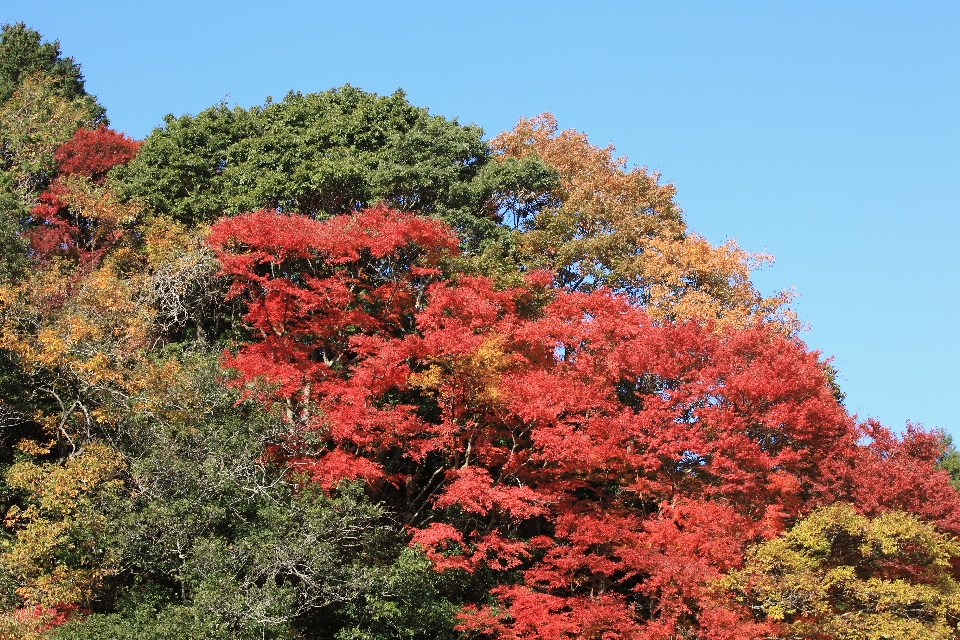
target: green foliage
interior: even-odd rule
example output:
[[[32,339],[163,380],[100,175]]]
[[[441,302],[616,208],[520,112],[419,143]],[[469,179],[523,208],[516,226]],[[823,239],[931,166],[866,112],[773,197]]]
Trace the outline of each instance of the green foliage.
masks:
[[[205,619],[196,615],[195,611],[185,606],[169,606],[158,611],[147,604],[129,611],[105,615],[96,615],[72,621],[56,629],[50,637],[57,640],[125,640],[133,638],[140,640],[228,640],[232,639],[251,640],[290,638],[290,634],[260,633],[253,631],[243,633],[223,627],[217,619]]]
[[[785,624],[786,636],[868,640],[955,637],[960,611],[960,586],[953,577],[951,564],[960,558],[960,544],[911,514],[891,511],[869,520],[844,503],[815,510],[785,534],[751,549],[744,568],[727,576],[724,584],[767,618]]]
[[[155,214],[170,216],[191,226],[196,221],[209,222],[226,210],[228,205],[227,187],[222,173],[227,164],[228,150],[250,133],[248,113],[239,108],[231,110],[221,103],[194,116],[186,115],[178,118],[168,114],[164,119],[167,126],[156,129],[143,142],[137,157],[129,165],[114,170],[116,192],[126,197],[137,197],[146,203]]]
[[[140,198],[155,214],[166,215],[189,225],[212,222],[217,217],[270,207],[319,217],[350,211],[382,200],[400,210],[433,215],[449,222],[475,245],[509,242],[509,232],[497,224],[500,201],[552,181],[555,174],[536,158],[503,166],[491,162],[481,128],[430,114],[427,109],[411,106],[401,90],[390,96],[378,96],[347,85],[327,92],[305,95],[291,92],[281,101],[245,110],[220,104],[193,116],[165,117],[165,126],[151,132],[132,163],[114,172],[116,190],[127,198]]]
[[[78,127],[106,122],[104,109],[85,91],[82,74],[72,58],[61,58],[58,42],[42,43],[40,34],[20,23],[5,25],[0,33],[0,170],[14,175],[0,180],[3,193],[34,194],[43,186],[53,168],[52,153],[58,145],[72,136]],[[0,209],[8,209],[10,205],[0,201]]]
[[[55,79],[39,75],[27,77],[16,89],[10,98],[0,104],[0,168],[4,199],[2,206],[9,211],[11,207],[10,196],[23,212],[34,204],[37,193],[45,187],[55,170],[53,154],[57,147],[72,136],[75,131],[82,126],[90,124],[93,118],[81,99],[69,100],[55,94]]]
[[[944,452],[937,464],[938,468],[945,470],[950,474],[951,480],[951,484],[960,492],[960,454],[955,447],[951,436],[944,434],[943,438],[944,442]]]
[[[127,461],[124,499],[102,507],[99,517],[111,525],[99,535],[100,544],[111,551],[119,569],[92,596],[94,614],[59,627],[54,638],[333,638],[336,631],[349,628],[353,638],[451,638],[455,606],[423,556],[407,548],[404,537],[384,509],[367,498],[361,485],[343,485],[329,496],[310,485],[303,486],[286,467],[275,467],[264,459],[264,450],[288,428],[274,416],[238,400],[220,381],[216,354],[171,350],[164,356],[181,363],[176,378],[148,392],[157,402],[139,398],[136,409],[110,436]]]
[[[50,93],[70,101],[80,99],[87,101],[91,108],[92,115],[100,122],[103,118],[106,111],[85,91],[83,77],[79,65],[75,63],[72,57],[61,58],[59,42],[41,42],[41,36],[37,31],[27,28],[24,23],[4,24],[0,37],[0,103],[7,101],[26,78],[34,74],[40,74],[53,80]]]
[[[469,577],[459,572],[436,573],[427,558],[418,550],[404,548],[391,566],[382,572],[382,585],[378,593],[368,593],[354,606],[347,608],[343,627],[333,636],[338,640],[385,640],[397,638],[427,638],[448,639],[459,638],[460,634],[454,631],[452,622],[460,608],[466,586],[472,586]]]
[[[20,209],[12,185],[12,176],[5,174],[0,174],[0,257],[0,283],[7,282],[20,272],[24,266],[26,258],[26,241],[19,235],[20,225]]]

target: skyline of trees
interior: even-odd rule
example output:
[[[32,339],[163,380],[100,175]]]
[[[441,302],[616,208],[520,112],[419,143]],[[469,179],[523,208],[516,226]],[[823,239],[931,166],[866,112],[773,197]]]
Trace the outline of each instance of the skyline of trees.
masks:
[[[788,292],[764,298],[750,282],[749,271],[770,258],[729,244],[714,247],[686,226],[672,186],[543,114],[485,141],[482,130],[410,105],[402,92],[380,97],[349,86],[245,109],[216,105],[197,114],[172,117],[140,142],[109,129],[105,110],[85,92],[79,66],[23,24],[6,25],[0,38],[0,464],[0,638],[704,638],[955,638],[960,617],[958,456],[943,433],[912,428],[901,434],[848,415],[829,360],[803,343]]]

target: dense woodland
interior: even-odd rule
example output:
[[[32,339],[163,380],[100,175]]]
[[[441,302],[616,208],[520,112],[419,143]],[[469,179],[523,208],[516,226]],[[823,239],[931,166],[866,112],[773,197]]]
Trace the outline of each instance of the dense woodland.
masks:
[[[401,91],[383,97],[348,86],[244,109],[219,103],[196,115],[170,116],[143,141],[110,129],[105,108],[86,92],[79,65],[24,24],[13,24],[0,37],[0,581],[0,639],[251,639],[523,638],[540,639],[955,638],[960,618],[960,498],[950,475],[960,476],[960,458],[942,433],[909,426],[903,434],[848,414],[829,359],[806,346],[787,291],[765,298],[751,284],[750,271],[771,259],[729,244],[713,246],[686,226],[672,186],[542,113],[494,136],[411,105]]]

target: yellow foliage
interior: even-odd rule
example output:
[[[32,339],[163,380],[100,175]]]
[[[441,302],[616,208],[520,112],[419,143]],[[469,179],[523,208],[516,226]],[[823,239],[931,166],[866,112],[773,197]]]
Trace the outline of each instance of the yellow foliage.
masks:
[[[145,355],[153,337],[152,311],[142,302],[137,281],[119,277],[109,263],[83,277],[77,277],[66,263],[56,263],[30,274],[15,285],[0,285],[0,347],[13,355],[25,376],[36,380],[38,392],[54,401],[59,410],[55,416],[33,416],[37,421],[48,426],[50,433],[69,440],[75,448],[77,435],[88,434],[94,420],[109,420],[105,413],[93,413],[97,407],[109,402],[112,394],[127,396],[137,388],[138,372],[148,364]]]
[[[22,439],[13,447],[17,450],[30,456],[39,456],[49,454],[56,443],[52,442],[42,445],[30,439]]]
[[[439,359],[423,371],[409,375],[408,380],[411,386],[436,393],[441,400],[447,403],[460,403],[463,407],[472,409],[495,408],[502,406],[506,400],[501,386],[503,375],[513,362],[513,357],[505,348],[502,337],[494,333],[485,338],[475,350],[461,356]]]
[[[26,494],[25,507],[12,507],[5,516],[5,525],[16,533],[13,545],[0,554],[0,567],[17,584],[15,592],[24,607],[75,604],[87,605],[104,579],[118,571],[117,559],[112,557],[101,539],[108,520],[104,510],[117,496],[123,484],[119,478],[125,465],[113,450],[101,444],[92,443],[61,463],[36,464],[32,462],[16,462],[6,473],[5,480],[12,489]]]
[[[520,258],[529,268],[545,268],[558,274],[562,283],[571,288],[609,287],[632,294],[657,319],[716,321],[718,328],[746,326],[762,318],[780,323],[787,331],[799,328],[787,306],[793,295],[785,291],[766,299],[754,289],[749,279],[749,271],[773,260],[769,255],[747,253],[732,241],[715,248],[700,236],[688,233],[671,184],[659,184],[659,175],[637,167],[628,169],[626,158],[613,158],[614,148],[592,146],[585,134],[571,130],[558,131],[555,117],[546,113],[531,119],[521,119],[513,130],[499,134],[490,143],[501,158],[522,158],[533,153],[558,170],[561,184],[554,196],[554,202],[520,225],[524,231],[517,236]]]
[[[150,331],[150,316],[137,302],[137,292],[132,282],[118,277],[108,265],[95,271],[71,285],[72,278],[61,270],[49,269],[38,271],[15,288],[5,287],[0,292],[0,312],[3,322],[0,337],[0,346],[16,354],[25,368],[36,367],[64,369],[86,384],[95,385],[105,382],[117,382],[123,380],[122,364],[149,343]]]
[[[909,639],[924,638],[945,640],[956,637],[960,608],[960,585],[952,578],[952,562],[960,558],[960,544],[909,513],[889,512],[869,520],[844,503],[816,510],[782,536],[759,545],[750,551],[745,567],[723,579],[722,586],[731,590],[745,603],[758,609],[768,618],[785,624],[786,637],[856,640]]]
[[[69,175],[61,180],[67,191],[62,197],[78,227],[83,230],[82,248],[87,251],[96,251],[112,247],[137,221],[141,213],[140,205],[133,202],[120,202],[107,185],[99,185],[82,175]],[[129,261],[130,247],[121,242],[113,251],[112,260],[116,263]]]
[[[742,328],[750,325],[760,318],[771,320],[788,330],[801,329],[795,313],[788,307],[794,295],[786,290],[767,298],[762,297],[750,282],[750,271],[774,260],[767,254],[751,254],[739,248],[733,240],[715,248],[705,239],[693,232],[680,239],[652,238],[643,256],[632,256],[625,259],[623,279],[630,287],[647,287],[646,309],[656,319],[691,319],[702,322],[715,321],[717,328]]]
[[[443,368],[436,364],[432,364],[425,370],[421,372],[413,373],[408,376],[408,382],[413,387],[429,391],[438,391],[441,387],[443,383]]]
[[[180,367],[173,361],[158,362],[149,355],[167,329],[185,324],[221,301],[223,292],[211,285],[218,266],[203,241],[208,229],[187,230],[162,218],[141,222],[139,207],[118,202],[108,189],[76,175],[65,178],[67,207],[85,232],[85,250],[106,250],[98,266],[79,265],[65,258],[50,258],[14,283],[0,283],[0,348],[13,358],[37,395],[50,401],[48,413],[31,416],[70,451],[89,438],[94,427],[115,424],[124,415],[119,406],[140,411],[177,411],[176,404],[164,400],[165,390],[173,386]]]
[[[144,228],[145,250],[149,264],[156,266],[168,262],[175,261],[185,253],[184,248],[196,243],[197,238],[192,236],[183,224],[167,216],[155,216],[148,221]],[[196,235],[201,238],[207,234],[209,228],[206,228]]]

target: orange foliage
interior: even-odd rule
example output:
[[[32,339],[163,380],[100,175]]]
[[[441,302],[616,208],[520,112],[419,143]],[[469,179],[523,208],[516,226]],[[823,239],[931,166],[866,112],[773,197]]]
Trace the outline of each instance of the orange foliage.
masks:
[[[614,148],[591,145],[585,134],[571,130],[558,131],[555,117],[546,113],[531,119],[522,118],[512,131],[500,133],[490,143],[501,158],[522,158],[534,153],[560,173],[560,186],[553,195],[553,202],[528,219],[518,220],[520,259],[529,267],[556,271],[560,283],[571,289],[583,290],[604,286],[624,292],[645,306],[651,317],[660,320],[682,320],[715,321],[718,328],[747,326],[759,319],[773,320],[788,330],[799,328],[794,314],[786,308],[793,295],[783,291],[767,299],[754,289],[748,275],[751,270],[773,260],[767,254],[751,254],[739,248],[733,240],[717,248],[687,229],[672,184],[659,184],[659,175],[638,167],[628,168],[626,158],[613,156]]]

